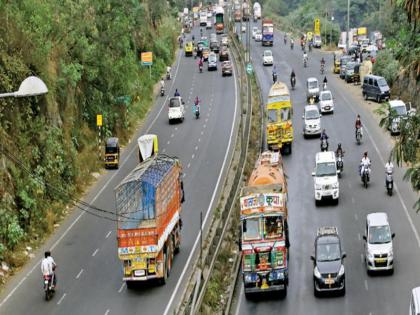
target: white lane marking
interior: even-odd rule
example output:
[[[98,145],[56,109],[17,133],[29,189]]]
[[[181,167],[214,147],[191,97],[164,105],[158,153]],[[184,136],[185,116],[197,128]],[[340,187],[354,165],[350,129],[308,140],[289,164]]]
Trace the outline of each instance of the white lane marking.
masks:
[[[109,231],[105,237],[106,238],[108,238],[112,232],[113,231]]]
[[[195,150],[198,150],[198,146],[195,146]]]
[[[76,279],[79,279],[81,275],[84,271],[84,269],[81,269],[77,275],[76,274]]]
[[[38,263],[33,266],[27,274],[27,276],[23,277],[16,287],[12,289],[12,290],[4,299],[0,304],[0,309],[14,293],[34,270],[38,267],[41,262],[39,259]],[[85,213],[84,211],[78,215],[76,218],[64,232],[56,241],[51,247],[51,250],[54,250],[55,248],[79,220]],[[119,172],[114,172],[113,174],[95,196],[89,204],[94,204],[96,200],[102,193],[106,188],[109,184],[118,173]],[[144,133],[149,133],[154,124],[160,115],[162,111],[165,106],[163,105]],[[172,88],[175,82],[176,77],[178,73],[182,52],[178,56],[177,67],[172,81],[170,89]],[[124,166],[134,151],[137,150],[137,146],[133,146],[132,150],[125,157],[121,164],[121,168]],[[167,102],[169,95],[167,95],[163,104]]]
[[[196,158],[195,157],[195,154],[192,154],[192,159]]]
[[[208,122],[208,118],[205,118],[205,122],[207,123]]]
[[[188,162],[187,168],[190,168],[191,164],[189,163]]]
[[[123,282],[121,286],[118,291],[118,293],[121,293],[126,285],[126,282]]]
[[[243,296],[244,292],[242,291],[244,290],[242,285],[239,287],[241,287],[238,300],[236,309],[235,314],[235,315],[239,315],[241,303]]]
[[[358,240],[361,241],[361,235],[362,234],[358,233]]]
[[[174,300],[185,275],[186,271],[190,268],[190,264],[194,253],[199,243],[201,234],[199,231],[186,263],[185,264],[181,274],[173,291],[166,307],[163,315],[168,315],[171,307]],[[206,223],[208,219],[216,196],[217,190],[219,186],[226,163],[230,149],[232,141],[235,124],[236,123],[232,123],[228,145],[223,162],[215,188],[213,191],[212,197],[204,219],[201,227],[205,227]],[[235,72],[234,71],[235,81],[234,79],[235,89],[235,108],[233,116],[234,121],[236,120],[238,104],[237,91],[237,81]]]
[[[178,127],[175,127],[175,131],[179,130],[178,129]]]
[[[357,221],[358,220],[358,216],[357,213],[354,213],[355,220]]]
[[[93,257],[98,253],[99,249],[98,248],[92,253],[92,257]]]
[[[174,136],[173,132],[170,137],[173,138]]]
[[[104,314],[104,315],[108,315],[110,311],[110,309],[107,309],[105,313]]]
[[[64,299],[66,295],[66,293],[64,293],[62,297],[61,297],[57,303],[57,305],[60,305],[61,303]]]
[[[169,139],[167,142],[167,145],[171,144],[170,143]]]
[[[204,130],[206,128],[206,124],[204,124],[203,126]]]
[[[396,183],[394,181],[394,187],[397,193],[397,195],[402,206],[404,210],[404,212],[409,222],[409,224],[416,238],[419,249],[420,247],[420,237],[411,217],[405,204],[402,198],[399,190]],[[379,157],[382,163],[382,165],[385,165],[385,162],[381,154],[379,149],[376,144],[366,126],[364,126],[364,131],[366,131],[366,134],[369,138],[375,149],[375,150]],[[348,106],[355,115],[357,114],[353,108],[352,107],[350,102],[341,94],[340,89],[338,89],[338,91],[349,106]]]
[[[205,134],[204,133],[204,131],[201,131],[201,135]]]
[[[351,200],[352,204],[355,204],[355,200],[354,197],[351,197]]]
[[[162,148],[162,153],[165,153],[166,152],[166,148],[164,148],[163,150]]]
[[[366,279],[365,278],[364,283],[365,288],[368,292],[368,283]]]
[[[198,138],[198,142],[201,142],[201,138]]]
[[[360,254],[362,265],[364,262],[364,258],[363,254]]]
[[[348,182],[348,185],[350,189],[352,189],[352,185],[351,182]]]

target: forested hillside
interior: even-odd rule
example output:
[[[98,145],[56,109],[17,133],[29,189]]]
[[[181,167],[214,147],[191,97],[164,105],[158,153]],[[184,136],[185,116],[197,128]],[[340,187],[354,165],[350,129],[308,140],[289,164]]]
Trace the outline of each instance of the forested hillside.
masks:
[[[104,114],[103,137],[115,135],[126,141],[135,122],[144,116],[153,98],[152,89],[166,65],[173,61],[178,25],[175,18],[177,10],[175,4],[162,0],[32,0],[12,1],[0,1],[0,92],[16,91],[23,79],[30,75],[39,76],[48,86],[49,94],[37,97],[0,99],[0,129],[2,150],[7,150],[7,155],[1,155],[0,176],[0,260],[6,260],[13,266],[24,260],[19,249],[27,241],[38,241],[50,232],[63,213],[64,205],[72,205],[71,198],[79,194],[92,179],[90,174],[102,166],[98,159],[96,119],[98,113]],[[148,70],[140,66],[139,56],[141,51],[154,51],[154,62],[151,79]]]

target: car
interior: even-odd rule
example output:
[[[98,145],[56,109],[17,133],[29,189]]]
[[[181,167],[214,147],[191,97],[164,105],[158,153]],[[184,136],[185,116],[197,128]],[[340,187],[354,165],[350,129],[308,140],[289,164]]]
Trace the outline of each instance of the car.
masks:
[[[210,44],[210,50],[216,53],[219,53],[220,47],[219,42],[215,41],[211,41]]]
[[[227,34],[222,34],[221,37],[221,43],[222,47],[223,45],[227,47],[229,46],[229,38]]]
[[[368,274],[375,271],[388,271],[393,274],[394,266],[393,243],[392,239],[395,237],[395,233],[392,234],[387,214],[383,212],[369,213],[366,218],[365,233],[363,237],[365,244],[364,249],[365,255],[365,262]]]
[[[400,133],[400,124],[402,119],[406,119],[410,114],[414,113],[414,109],[407,110],[407,106],[403,101],[399,100],[393,100],[389,101],[389,114],[390,112],[389,119],[388,130],[390,131],[391,135],[395,135]],[[409,106],[411,107],[410,103]]]
[[[206,29],[211,29],[212,27],[212,22],[209,20],[207,20],[206,25]]]
[[[321,48],[322,44],[321,36],[319,35],[314,35],[313,40],[313,46],[316,48]]]
[[[273,65],[273,58],[272,51],[270,50],[265,50],[263,53],[263,64],[264,66],[269,65]]]
[[[319,101],[319,105],[321,113],[333,113],[334,109],[334,102],[332,94],[330,90],[325,90],[320,92]]]
[[[192,56],[193,54],[193,43],[191,41],[187,41],[184,48],[185,56]]]
[[[345,67],[344,76],[344,80],[348,83],[353,82],[355,79],[356,74],[359,75],[359,70],[360,64],[359,64],[356,62],[348,62]]]
[[[211,52],[208,57],[208,71],[217,70],[217,57],[215,53],[213,52]]]
[[[214,16],[213,15],[212,11],[209,10],[207,13],[207,18],[210,19]]]
[[[390,89],[384,77],[373,75],[367,75],[363,78],[362,89],[362,94],[366,101],[369,98],[374,98],[379,104],[383,100],[388,100],[390,97]]]
[[[241,28],[241,32],[244,33],[246,32],[246,25],[247,24],[243,23]]]
[[[217,40],[217,34],[215,33],[211,33],[210,36],[210,42],[218,41]]]
[[[352,57],[348,55],[345,55],[340,57],[340,73],[339,75],[341,79],[344,79],[345,73],[345,67],[348,62],[352,61]]]
[[[209,48],[205,47],[202,50],[202,56],[204,60],[204,61],[208,61],[208,59],[210,52]]]
[[[170,125],[173,121],[180,121],[182,122],[184,120],[185,114],[184,102],[180,96],[176,96],[178,97],[171,97],[169,101],[169,106],[168,115]]]
[[[311,175],[314,177],[314,190],[315,204],[319,205],[321,201],[328,199],[334,201],[337,205],[339,201],[339,188],[338,175],[341,171],[337,170],[335,152],[331,151],[327,151],[325,152],[320,152],[316,153],[315,162],[315,168]]]
[[[256,42],[261,42],[262,40],[262,33],[259,29],[255,34],[255,37],[254,38]]]
[[[258,27],[256,26],[255,25],[252,29],[252,37],[254,40],[257,30],[258,32]]]
[[[317,101],[319,100],[320,91],[319,88],[319,84],[318,79],[314,77],[311,77],[307,79],[306,84],[306,95],[308,103],[309,101],[312,97],[316,99],[314,100]]]
[[[410,315],[419,315],[420,313],[420,287],[416,287],[411,290],[410,305]]]
[[[230,77],[233,73],[232,65],[230,61],[229,60],[227,61],[223,61],[222,66],[222,76],[229,75]]]
[[[318,228],[314,246],[315,248],[315,254],[310,258],[313,262],[313,282],[314,294],[317,298],[321,293],[339,292],[343,295],[345,295],[345,268],[343,263],[346,256],[346,253],[342,251],[341,241],[336,227],[332,226],[333,227],[322,227]]]
[[[307,105],[304,109],[304,113],[302,117],[304,120],[303,134],[305,138],[310,135],[319,135],[321,132],[321,116],[317,106],[315,105]]]
[[[229,54],[227,48],[223,47],[222,47],[219,53],[219,60],[220,62],[229,60]]]

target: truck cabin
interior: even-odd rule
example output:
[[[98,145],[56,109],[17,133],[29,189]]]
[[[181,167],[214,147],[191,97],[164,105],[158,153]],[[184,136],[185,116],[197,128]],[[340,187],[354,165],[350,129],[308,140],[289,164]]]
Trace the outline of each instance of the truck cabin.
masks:
[[[120,150],[119,143],[119,139],[116,137],[111,137],[106,140],[105,149],[105,168],[112,167],[118,168],[119,164]]]

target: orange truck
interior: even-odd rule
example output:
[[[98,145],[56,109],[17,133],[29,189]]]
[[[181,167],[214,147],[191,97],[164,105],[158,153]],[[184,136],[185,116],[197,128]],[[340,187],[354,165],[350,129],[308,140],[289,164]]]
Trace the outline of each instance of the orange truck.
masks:
[[[289,245],[287,215],[287,185],[280,152],[266,151],[261,154],[250,177],[248,184],[241,190],[240,205],[240,219],[241,225],[239,241],[242,261],[241,270],[246,298],[252,297],[252,295],[264,292],[274,291],[286,296],[288,283],[288,251]]]
[[[181,240],[180,236],[182,224],[181,217],[181,204],[183,200],[183,186],[181,178],[182,167],[178,159],[164,155],[159,155],[156,148],[157,138],[153,135],[146,135],[138,138],[140,163],[115,189],[117,224],[118,257],[121,261],[123,269],[123,279],[129,287],[136,282],[156,279],[165,284],[171,270],[174,255],[179,251]]]

